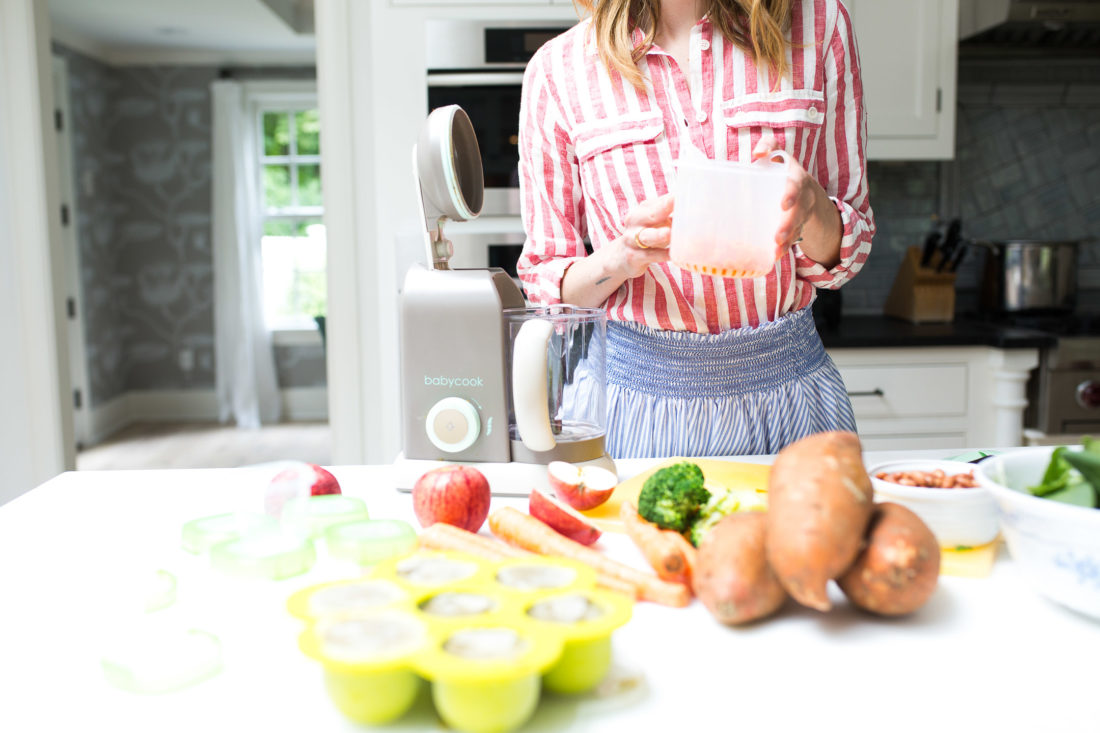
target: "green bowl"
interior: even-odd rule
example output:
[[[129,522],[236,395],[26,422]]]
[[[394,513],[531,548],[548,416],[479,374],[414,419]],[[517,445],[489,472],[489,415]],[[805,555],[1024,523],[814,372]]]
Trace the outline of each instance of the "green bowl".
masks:
[[[543,682],[547,690],[561,694],[576,694],[591,690],[603,680],[611,666],[612,649],[611,638],[613,631],[627,622],[632,614],[633,600],[621,594],[598,589],[581,588],[544,594],[524,604],[524,612],[529,623],[541,634],[557,634],[562,636],[564,641],[562,654],[543,676]]]
[[[501,680],[489,685],[478,682],[437,681],[432,684],[432,699],[438,713],[447,725],[464,733],[504,733],[520,728],[533,714],[540,698],[540,682],[538,674],[529,674],[515,679]]]
[[[402,716],[413,705],[423,682],[412,662],[429,641],[427,628],[421,619],[400,607],[365,612],[355,617],[321,619],[311,624],[299,637],[299,646],[306,655],[322,664],[326,689],[334,705],[348,718],[358,723],[373,724],[388,723]]]
[[[365,502],[360,499],[339,494],[300,497],[286,501],[281,517],[283,526],[311,538],[322,537],[329,527],[342,523],[369,519]]]
[[[375,725],[389,723],[401,717],[412,707],[423,681],[416,673],[408,669],[398,669],[375,672],[346,672],[327,668],[324,675],[326,690],[334,705],[347,717],[357,723]]]
[[[314,564],[316,556],[312,540],[294,534],[276,531],[266,531],[252,534],[214,546],[210,551],[212,567],[229,574],[241,577],[275,580],[291,577],[307,572]]]
[[[138,623],[110,642],[100,661],[104,675],[109,683],[121,689],[140,694],[162,694],[189,687],[217,674],[222,668],[222,647],[216,636],[200,630],[144,626]]]
[[[417,534],[410,524],[401,520],[383,519],[375,520],[365,519],[357,521],[346,522],[329,526],[324,535],[330,555],[354,561],[362,565],[371,565],[392,557],[400,557],[411,553],[417,547]]]
[[[257,531],[274,529],[278,526],[274,519],[266,515],[243,512],[234,512],[199,518],[188,522],[184,525],[181,532],[183,549],[194,554],[203,554],[216,545],[232,540]]]

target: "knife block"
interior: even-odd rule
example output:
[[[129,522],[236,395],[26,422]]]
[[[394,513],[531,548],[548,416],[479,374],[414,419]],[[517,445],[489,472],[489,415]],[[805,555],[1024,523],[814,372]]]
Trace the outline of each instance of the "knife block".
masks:
[[[956,276],[954,272],[936,272],[934,267],[926,267],[920,265],[921,249],[915,246],[909,248],[899,268],[884,307],[884,313],[914,323],[945,323],[954,321],[955,299],[955,282]]]

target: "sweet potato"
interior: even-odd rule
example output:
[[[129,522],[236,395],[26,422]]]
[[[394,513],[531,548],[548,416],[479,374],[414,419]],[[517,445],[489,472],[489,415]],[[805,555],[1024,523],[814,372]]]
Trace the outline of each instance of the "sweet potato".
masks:
[[[758,512],[729,514],[712,528],[701,543],[698,553],[693,585],[694,592],[715,618],[722,623],[732,625],[745,623],[766,617],[777,611],[788,597],[765,559],[765,533],[766,515]]]
[[[940,565],[940,551],[936,537],[917,515],[902,505],[885,502],[876,505],[867,534],[867,547],[860,553],[855,562],[838,580],[841,589],[854,605],[878,615],[895,616],[910,613],[924,604],[936,588]]]
[[[766,546],[767,560],[785,590],[800,604],[826,612],[831,606],[826,589],[828,581],[841,575],[852,563],[860,550],[873,506],[872,484],[863,464],[859,439],[854,433],[829,432],[812,435],[789,445],[778,454],[769,476]]]

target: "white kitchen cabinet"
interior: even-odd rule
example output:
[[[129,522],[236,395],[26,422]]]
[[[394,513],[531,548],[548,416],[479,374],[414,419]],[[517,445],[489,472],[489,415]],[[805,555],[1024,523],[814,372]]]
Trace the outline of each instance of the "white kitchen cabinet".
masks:
[[[970,347],[838,348],[828,350],[844,379],[854,410],[859,434],[866,450],[1003,447],[1023,445],[1023,412],[1026,405],[1025,387],[1029,371],[1038,365],[1037,349],[1005,349]]]
[[[948,159],[954,157],[958,0],[843,0],[853,20],[860,55],[869,140],[867,153],[870,159]]]

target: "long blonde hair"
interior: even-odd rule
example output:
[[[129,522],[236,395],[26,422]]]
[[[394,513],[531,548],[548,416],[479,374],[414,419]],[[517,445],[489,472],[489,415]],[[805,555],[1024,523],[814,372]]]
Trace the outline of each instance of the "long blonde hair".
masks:
[[[590,13],[600,58],[609,70],[616,70],[636,88],[644,88],[644,80],[637,63],[654,43],[660,15],[661,0],[573,0],[581,11]],[[726,39],[753,55],[757,62],[767,63],[772,70],[781,76],[787,72],[786,50],[787,46],[786,33],[790,28],[792,0],[705,0],[706,12],[711,22]],[[631,35],[635,27],[644,33],[644,42],[635,49]]]

